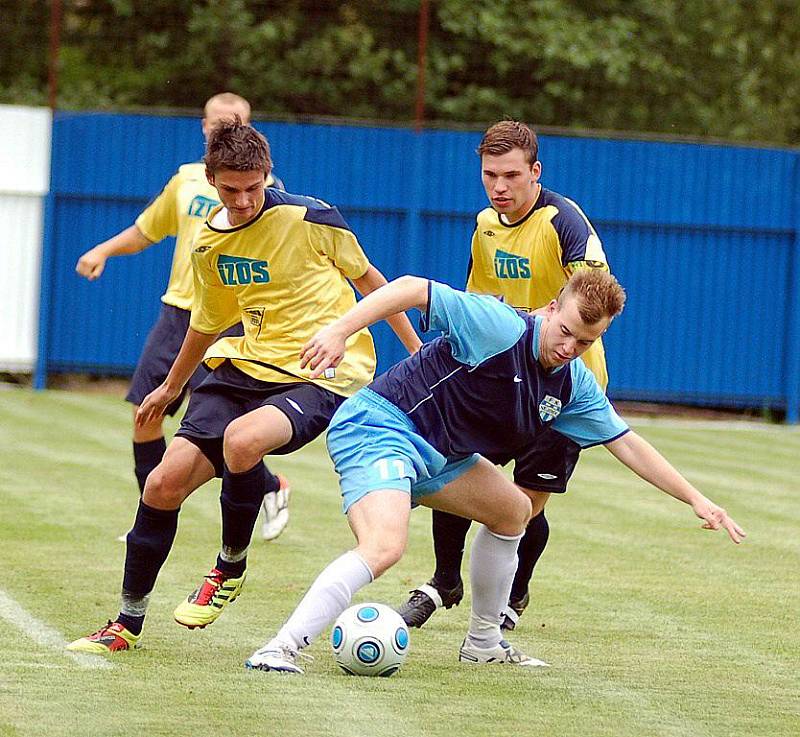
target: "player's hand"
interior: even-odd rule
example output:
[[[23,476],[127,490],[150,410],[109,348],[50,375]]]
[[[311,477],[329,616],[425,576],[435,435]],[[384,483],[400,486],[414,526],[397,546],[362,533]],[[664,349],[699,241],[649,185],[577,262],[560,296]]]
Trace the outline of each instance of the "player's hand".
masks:
[[[727,514],[726,510],[715,504],[705,497],[702,497],[691,505],[695,513],[699,518],[704,520],[703,528],[711,530],[725,529],[733,542],[739,544],[746,536],[744,530]]]
[[[180,394],[180,390],[176,391],[162,384],[145,397],[138,409],[135,419],[136,428],[140,428],[158,419],[162,418],[166,409]]]
[[[334,368],[339,365],[344,355],[346,337],[331,324],[320,331],[303,346],[300,355],[300,368],[310,367],[311,371],[310,378],[314,379],[320,377],[327,368]]]
[[[94,281],[100,277],[104,270],[107,258],[96,246],[82,255],[77,262],[75,270],[81,276],[85,277],[90,281]]]

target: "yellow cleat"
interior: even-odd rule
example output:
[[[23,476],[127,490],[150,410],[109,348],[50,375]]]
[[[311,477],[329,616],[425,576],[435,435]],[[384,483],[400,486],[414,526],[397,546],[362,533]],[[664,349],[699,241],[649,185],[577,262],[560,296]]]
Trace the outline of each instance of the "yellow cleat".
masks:
[[[105,655],[128,650],[139,647],[139,642],[141,635],[135,635],[118,622],[109,621],[105,626],[91,634],[76,640],[67,645],[66,649],[70,651]]]
[[[236,599],[239,595],[246,579],[246,572],[237,578],[227,577],[215,567],[205,578],[203,583],[183,602],[174,610],[174,617],[176,622],[191,629],[198,628],[203,628],[212,623],[219,617],[225,606]]]

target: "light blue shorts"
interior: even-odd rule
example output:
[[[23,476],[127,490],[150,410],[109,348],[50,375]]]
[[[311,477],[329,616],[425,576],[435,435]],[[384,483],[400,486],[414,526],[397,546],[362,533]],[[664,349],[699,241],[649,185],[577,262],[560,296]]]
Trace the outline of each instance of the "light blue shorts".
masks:
[[[412,421],[396,406],[370,389],[364,388],[343,403],[333,416],[327,433],[327,446],[339,478],[345,513],[357,501],[373,491],[387,489],[394,489],[409,492],[412,501],[434,493],[466,472],[479,459],[477,454],[448,458],[442,455],[420,435]]]

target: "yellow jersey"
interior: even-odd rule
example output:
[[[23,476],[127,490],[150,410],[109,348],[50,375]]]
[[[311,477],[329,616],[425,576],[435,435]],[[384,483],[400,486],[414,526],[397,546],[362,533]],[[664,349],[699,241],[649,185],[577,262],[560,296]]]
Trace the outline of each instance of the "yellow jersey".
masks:
[[[263,209],[255,218],[239,226],[229,226],[223,206],[213,209],[194,243],[192,258],[195,295],[190,325],[199,332],[213,335],[240,319],[244,327],[244,336],[220,339],[206,352],[205,363],[212,369],[228,358],[236,367],[258,380],[283,383],[309,380],[310,369],[300,369],[299,354],[305,342],[356,304],[355,293],[348,280],[363,277],[370,265],[358,241],[336,209],[316,199],[267,188]],[[374,345],[369,331],[364,329],[349,337],[343,363],[313,382],[341,396],[350,396],[373,379],[376,361]]]
[[[472,239],[467,291],[496,295],[515,308],[531,311],[545,305],[555,298],[575,269],[587,267],[608,269],[608,263],[599,237],[586,216],[574,202],[543,187],[531,211],[516,223],[510,224],[491,207],[478,213],[476,229]],[[602,340],[598,341],[581,356],[603,389],[607,387],[608,377]]]
[[[189,311],[192,306],[194,290],[191,268],[191,250],[194,239],[211,211],[219,202],[217,190],[207,182],[204,162],[183,164],[160,193],[139,216],[135,223],[144,236],[154,244],[169,236],[175,236],[176,240],[166,292],[161,297],[162,302]],[[282,188],[282,183],[270,175],[267,185]]]

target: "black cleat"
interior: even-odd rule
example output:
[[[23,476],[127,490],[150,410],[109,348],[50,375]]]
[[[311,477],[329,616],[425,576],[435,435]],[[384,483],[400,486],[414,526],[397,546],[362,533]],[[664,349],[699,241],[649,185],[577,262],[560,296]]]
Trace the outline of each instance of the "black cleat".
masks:
[[[514,630],[522,614],[529,604],[530,598],[529,592],[526,592],[522,599],[515,601],[510,600],[503,617],[501,624],[501,630],[509,631]]]
[[[460,581],[453,589],[442,589],[437,586],[433,578],[428,583],[410,591],[411,595],[408,600],[397,609],[407,626],[419,628],[428,621],[437,608],[442,607],[448,609],[459,604],[463,598],[464,592],[463,582]]]

